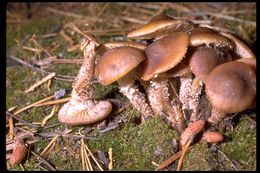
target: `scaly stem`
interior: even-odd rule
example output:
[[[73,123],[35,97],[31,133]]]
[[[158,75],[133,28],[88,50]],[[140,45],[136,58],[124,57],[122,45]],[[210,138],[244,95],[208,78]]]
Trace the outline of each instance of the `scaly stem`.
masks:
[[[177,131],[181,133],[183,131],[184,127],[184,122],[183,115],[180,109],[178,104],[174,104],[170,101],[169,84],[169,80],[167,79],[152,79],[146,90],[147,90],[148,99],[149,99],[151,106],[155,113],[157,113],[163,115],[171,122],[172,126],[176,128]]]
[[[133,106],[135,108],[141,113],[142,118],[142,122],[146,121],[147,120],[152,117],[154,113],[153,112],[151,106],[148,104],[144,94],[140,92],[137,86],[135,85],[133,80],[129,80],[128,76],[123,77],[125,78],[119,80],[118,82],[120,90],[120,92],[128,98],[130,102]]]
[[[91,99],[93,92],[92,84],[91,83],[94,73],[95,61],[95,57],[96,55],[94,51],[95,45],[93,42],[90,42],[86,41],[84,51],[84,61],[77,76],[74,81],[73,85],[73,89],[71,95],[73,100],[74,99],[84,101]]]

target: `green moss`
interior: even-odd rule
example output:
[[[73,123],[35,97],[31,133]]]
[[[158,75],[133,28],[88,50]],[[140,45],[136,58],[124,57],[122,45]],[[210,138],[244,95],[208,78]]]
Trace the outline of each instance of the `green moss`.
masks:
[[[188,153],[185,157],[183,163],[183,169],[181,170],[188,171],[197,171],[201,170],[206,171],[207,169],[207,171],[211,170],[211,168],[207,161],[211,157],[210,149],[208,148],[207,143],[203,142],[200,142],[194,145],[194,146]]]
[[[256,128],[251,126],[252,125],[251,121],[247,118],[246,117],[240,119],[240,123],[235,127],[233,132],[227,132],[226,134],[229,138],[231,140],[221,145],[222,151],[226,153],[228,157],[233,159],[239,162],[245,170],[255,170],[256,168]],[[247,116],[249,115],[244,115]]]
[[[125,124],[120,130],[113,130],[106,133],[99,133],[96,140],[89,140],[87,141],[93,150],[102,150],[108,152],[109,148],[113,148],[113,159],[115,160],[113,170],[153,170],[156,168],[150,163],[153,161],[160,162],[170,156],[173,152],[173,147],[171,144],[172,139],[177,137],[176,133],[171,129],[158,117],[155,117],[145,123],[140,125],[136,125],[130,122]],[[157,147],[159,147],[163,150],[160,156],[156,157],[154,153]],[[126,113],[126,115],[137,116],[137,112],[134,110]]]

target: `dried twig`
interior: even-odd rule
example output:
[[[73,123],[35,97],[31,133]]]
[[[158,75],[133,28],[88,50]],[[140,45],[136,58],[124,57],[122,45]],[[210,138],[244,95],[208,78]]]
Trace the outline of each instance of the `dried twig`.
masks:
[[[184,150],[182,150],[178,152],[173,155],[166,160],[164,161],[160,164],[159,165],[156,169],[156,171],[161,170],[168,166],[175,161],[180,158],[183,151]],[[192,148],[190,147],[187,149],[189,150]]]
[[[176,171],[180,171],[182,166],[183,160],[185,155],[188,150],[188,148],[193,141],[194,140],[189,140],[182,151],[181,156],[178,163]]]
[[[49,149],[56,140],[60,135],[56,135],[49,143],[45,148],[40,154],[40,156],[43,156]]]
[[[89,149],[87,145],[85,144],[84,144],[87,150],[94,161],[98,167],[101,171],[104,171],[100,165],[97,161],[92,153]]]
[[[113,168],[113,163],[112,152],[112,148],[109,148],[108,154],[109,156],[109,161],[108,170],[112,170]]]
[[[38,157],[36,158],[41,160],[40,161],[44,164],[52,171],[56,171],[56,169],[49,163],[43,158],[38,154],[31,150],[31,152],[34,156]]]
[[[6,111],[6,114],[10,116],[18,121],[22,122],[27,125],[34,128],[38,128],[39,126],[26,121],[19,117],[13,114],[8,111]]]
[[[63,103],[68,102],[71,98],[72,97],[68,97],[66,98],[60,99],[58,100],[50,101],[42,103],[35,105],[34,106],[34,107],[38,107],[42,106],[51,105]]]
[[[42,128],[50,118],[53,117],[53,116],[57,110],[57,107],[58,106],[54,105],[52,110],[50,114],[44,118],[41,124]]]
[[[18,58],[12,55],[9,58],[15,61],[24,66],[36,71],[37,72],[38,72],[42,73],[46,75],[46,74],[50,74],[51,72],[46,71],[34,66]],[[54,78],[57,80],[65,81],[69,82],[73,82],[75,77],[70,76],[68,77],[69,76],[56,75]],[[69,78],[71,79],[68,79]]]
[[[43,78],[39,81],[34,84],[29,88],[24,91],[25,94],[28,94],[30,92],[36,90],[34,89],[40,86],[40,85],[49,80],[53,78],[56,74],[57,73],[52,73]]]
[[[20,109],[13,114],[16,115],[17,115],[26,110],[32,107],[33,107],[38,104],[42,103],[55,97],[55,95],[51,95],[53,96],[50,96],[39,101],[33,103],[25,107]]]

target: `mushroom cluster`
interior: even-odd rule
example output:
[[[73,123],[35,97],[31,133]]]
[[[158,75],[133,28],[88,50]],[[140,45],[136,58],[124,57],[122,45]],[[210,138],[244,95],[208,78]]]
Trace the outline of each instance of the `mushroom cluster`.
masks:
[[[86,109],[91,110],[90,105],[96,105],[103,104],[102,110],[106,109],[109,111],[104,112],[102,118],[94,118],[96,121],[87,121],[88,116],[84,115],[79,116],[67,113],[68,109],[63,108],[60,112],[59,119],[63,122],[68,124],[75,125],[74,121],[70,122],[63,117],[76,118],[78,124],[81,116],[84,120],[79,124],[84,124],[97,121],[105,118],[111,111],[111,104],[107,101],[94,101],[90,99],[91,91],[88,91],[90,78],[94,75],[99,82],[103,85],[109,85],[117,81],[119,87],[119,91],[128,98],[133,107],[139,111],[143,122],[155,115],[162,115],[180,134],[184,131],[190,123],[202,120],[212,125],[218,123],[227,115],[256,107],[256,58],[254,54],[245,43],[225,29],[221,30],[215,28],[211,26],[203,26],[197,25],[188,20],[180,19],[174,19],[166,15],[162,14],[152,18],[148,23],[130,32],[127,36],[130,41],[120,42],[115,42],[102,44],[95,49],[95,55],[101,55],[94,66],[93,51],[87,49],[83,52],[92,52],[92,56],[86,54],[84,62],[91,61],[92,65],[88,65],[91,70],[90,76],[84,80],[77,78],[81,83],[74,81],[74,99],[66,105],[74,107],[82,105],[81,110]],[[202,95],[206,95],[207,100],[212,108],[210,117],[205,117],[198,113],[198,108]],[[83,76],[87,74],[80,74],[79,75]],[[144,89],[139,88],[141,85]]]

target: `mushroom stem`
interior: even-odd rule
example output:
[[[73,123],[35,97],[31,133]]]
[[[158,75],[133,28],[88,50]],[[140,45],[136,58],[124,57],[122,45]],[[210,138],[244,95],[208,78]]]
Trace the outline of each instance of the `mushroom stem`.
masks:
[[[72,88],[73,86],[72,94],[71,92],[72,99],[77,99],[83,101],[90,100],[93,94],[93,90],[91,82],[94,74],[95,56],[96,55],[94,51],[95,45],[93,42],[87,42],[86,40],[86,44],[83,43],[85,47],[83,48],[84,60],[84,61],[82,65],[76,78],[75,78]]]
[[[192,82],[192,73],[189,73],[185,75],[180,77],[180,83],[179,98],[182,104],[182,110],[186,120],[188,119],[187,115],[187,111],[189,108],[189,103],[191,90]]]
[[[128,98],[130,102],[133,106],[135,108],[141,113],[142,121],[143,122],[151,118],[153,115],[154,114],[150,105],[148,104],[144,94],[142,93],[134,83],[134,80],[130,79],[129,76],[130,75],[128,75],[118,80],[118,81],[120,92]]]
[[[158,79],[152,79],[147,87],[147,93],[150,104],[154,112],[164,116],[170,121],[172,125],[177,131],[181,133],[184,129],[184,120],[183,115],[180,109],[177,104],[172,104],[170,100],[169,85],[169,80],[167,79],[162,79],[156,78]]]
[[[84,40],[80,48],[84,51],[84,61],[77,76],[74,81],[73,88],[70,101],[65,104],[59,111],[58,118],[60,122],[69,125],[81,125],[94,123],[98,121],[102,120],[108,116],[112,110],[112,105],[109,101],[103,100],[105,101],[96,101],[91,99],[93,92],[91,81],[94,74],[94,65],[96,53],[94,52],[95,44],[93,41]]]
[[[221,121],[226,115],[226,113],[222,112],[217,110],[217,109],[213,107],[212,106],[211,115],[208,119],[207,121],[211,124],[215,124]]]
[[[200,97],[202,93],[203,86],[204,86],[202,81],[196,77],[193,80],[191,88],[189,104],[189,107],[192,111],[190,118],[191,123],[192,122],[197,121],[199,117],[197,117],[197,108],[199,104],[200,98]]]

